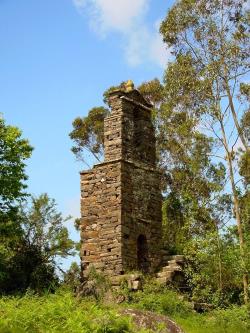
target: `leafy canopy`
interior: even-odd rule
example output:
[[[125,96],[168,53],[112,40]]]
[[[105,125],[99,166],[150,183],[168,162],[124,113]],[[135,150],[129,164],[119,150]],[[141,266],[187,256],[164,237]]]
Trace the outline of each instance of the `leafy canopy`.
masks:
[[[17,127],[6,125],[4,119],[0,117],[0,209],[1,213],[7,210],[17,202],[22,200],[25,195],[24,191],[26,187],[24,181],[27,180],[27,176],[25,173],[25,161],[31,156],[32,148],[27,140],[21,137],[22,133]]]

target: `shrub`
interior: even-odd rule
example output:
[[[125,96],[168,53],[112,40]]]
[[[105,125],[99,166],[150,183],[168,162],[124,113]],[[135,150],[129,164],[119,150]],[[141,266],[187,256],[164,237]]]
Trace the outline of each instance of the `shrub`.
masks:
[[[139,291],[135,293],[130,293],[128,298],[130,303],[135,303],[136,307],[143,309],[157,312],[166,315],[173,316],[177,313],[182,316],[186,316],[192,312],[192,308],[190,304],[183,299],[178,293],[173,290],[168,289],[158,283],[154,279],[150,279],[146,281],[143,287],[143,291]]]

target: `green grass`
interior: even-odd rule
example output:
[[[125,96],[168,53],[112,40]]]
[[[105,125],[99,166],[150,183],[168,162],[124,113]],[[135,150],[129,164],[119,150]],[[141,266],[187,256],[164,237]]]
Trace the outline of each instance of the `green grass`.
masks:
[[[188,333],[250,333],[250,321],[249,314],[246,307],[233,307],[225,310],[219,310],[213,311],[208,314],[198,315],[200,314],[195,314],[186,318],[182,318],[177,315],[175,318],[177,323]]]
[[[181,326],[186,333],[250,333],[250,310],[245,306],[236,306],[226,309],[219,309],[203,314],[198,314],[192,309],[191,304],[186,301],[175,292],[167,289],[156,292],[152,288],[143,292],[135,293],[131,300],[131,304],[139,308],[157,312],[168,316]]]
[[[25,332],[34,333],[55,333],[59,332],[76,333],[117,333],[136,332],[129,319],[118,315],[117,311],[100,305],[88,300],[77,300],[70,292],[64,291],[44,296],[25,296],[21,298],[15,297],[4,297],[0,299],[0,333],[21,333]]]
[[[63,290],[58,290],[57,294],[50,294],[42,296],[28,295],[21,297],[4,297],[0,298],[0,333],[57,333],[61,332],[74,333],[119,333],[146,332],[142,330],[140,331],[133,326],[129,318],[119,315],[119,309],[117,305],[109,307],[89,299],[76,299],[69,291]],[[234,307],[224,310],[218,310],[202,315],[195,313],[188,302],[184,301],[176,292],[167,289],[159,291],[151,287],[146,288],[144,292],[131,293],[128,302],[122,305],[132,307],[153,311],[167,315],[178,323],[183,328],[186,333],[246,333],[250,332],[250,315],[247,307]]]

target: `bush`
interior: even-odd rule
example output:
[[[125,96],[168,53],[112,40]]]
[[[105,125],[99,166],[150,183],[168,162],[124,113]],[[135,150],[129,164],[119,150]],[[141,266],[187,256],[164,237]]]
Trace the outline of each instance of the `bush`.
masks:
[[[196,313],[193,309],[191,303],[185,301],[183,296],[181,296],[176,291],[168,289],[160,285],[153,280],[148,280],[144,286],[144,290],[136,293],[132,292],[129,292],[127,297],[129,305],[138,308],[160,313],[169,316],[179,324],[183,329],[187,333],[246,333],[250,332],[250,310],[245,306],[236,306],[226,309],[219,309],[203,314]]]
[[[16,250],[13,256],[8,261],[5,266],[5,276],[1,279],[0,277],[0,294],[12,294],[19,293],[17,294],[25,293],[26,289],[31,289],[38,293],[42,293],[48,290],[52,291],[56,289],[59,284],[59,280],[55,272],[55,268],[50,264],[45,262],[42,253],[36,246],[32,246],[28,245],[26,241],[21,241],[19,244],[18,250]]]
[[[136,307],[143,309],[160,313],[165,315],[172,316],[177,313],[184,317],[193,312],[190,303],[187,302],[176,292],[160,285],[154,280],[148,280],[143,287],[143,291],[139,291],[136,293],[131,292],[128,298],[130,303],[135,303]]]
[[[75,292],[80,285],[81,281],[81,269],[79,265],[75,262],[73,262],[68,270],[64,273],[63,286],[64,286],[68,288],[72,291]]]
[[[111,288],[111,284],[109,280],[106,276],[101,273],[96,271],[95,267],[90,267],[90,271],[89,269],[88,275],[79,286],[77,289],[77,292],[78,296],[87,296],[92,298],[97,301],[102,301],[104,297],[105,293],[107,293]]]

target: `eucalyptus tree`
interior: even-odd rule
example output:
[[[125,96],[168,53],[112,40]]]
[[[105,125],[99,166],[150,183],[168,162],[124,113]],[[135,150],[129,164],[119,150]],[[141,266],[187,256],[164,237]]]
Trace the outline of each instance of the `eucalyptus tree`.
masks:
[[[79,161],[81,161],[90,166],[87,161],[88,159],[86,153],[92,155],[89,157],[94,157],[95,161],[100,162],[103,156],[104,130],[104,118],[108,115],[109,111],[106,107],[101,106],[99,107],[93,107],[88,113],[87,117],[79,117],[75,118],[72,124],[73,128],[69,135],[73,141],[74,145],[71,150]]]
[[[184,112],[187,118],[197,118],[197,128],[205,133],[210,133],[217,142],[217,147],[211,153],[215,159],[220,159],[225,167],[231,190],[234,216],[237,224],[240,251],[242,275],[244,294],[244,301],[248,303],[248,280],[246,236],[240,209],[240,198],[244,190],[239,177],[239,159],[243,158],[246,164],[244,170],[249,170],[249,156],[250,152],[249,141],[249,110],[243,100],[244,95],[249,89],[246,82],[249,71],[249,12],[247,1],[241,0],[180,0],[170,9],[162,23],[160,29],[163,39],[171,49],[175,59],[168,67],[165,74],[165,92],[170,108],[180,113]]]

